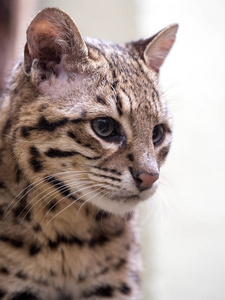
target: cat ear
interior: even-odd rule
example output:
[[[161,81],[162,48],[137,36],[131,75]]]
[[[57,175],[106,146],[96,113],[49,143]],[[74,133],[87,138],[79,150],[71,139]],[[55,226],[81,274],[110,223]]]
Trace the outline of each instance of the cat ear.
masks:
[[[174,24],[167,27],[152,37],[148,39],[139,41],[133,43],[133,45],[139,53],[143,58],[147,65],[157,73],[158,73],[160,68],[174,43],[176,37],[176,33],[178,29],[178,24]]]
[[[42,70],[42,76],[46,76],[43,73],[51,72],[56,73],[61,71],[61,66],[57,68],[56,66],[60,64],[64,56],[69,54],[69,57],[78,61],[87,56],[88,50],[74,22],[67,14],[60,10],[55,8],[48,8],[39,12],[32,21],[27,30],[27,41],[24,52],[24,62],[25,72],[30,75],[32,67],[38,66],[37,67]],[[71,68],[71,62],[63,65],[64,68]]]

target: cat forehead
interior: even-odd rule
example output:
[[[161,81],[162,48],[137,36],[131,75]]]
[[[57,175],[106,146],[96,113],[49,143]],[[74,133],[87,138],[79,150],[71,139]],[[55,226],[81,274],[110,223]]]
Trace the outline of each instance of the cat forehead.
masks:
[[[126,47],[111,43],[104,42],[94,39],[86,38],[85,41],[88,47],[89,57],[89,61],[86,68],[84,68],[83,74],[77,73],[71,73],[69,77],[64,77],[54,78],[49,82],[42,83],[43,90],[50,96],[49,102],[57,103],[69,111],[75,111],[84,114],[84,112],[90,117],[96,117],[96,115],[109,116],[117,119],[123,117],[136,119],[136,118],[148,120],[149,118],[160,119],[164,113],[162,109],[163,103],[157,84],[157,78],[153,72],[151,72],[142,59],[130,51]]]

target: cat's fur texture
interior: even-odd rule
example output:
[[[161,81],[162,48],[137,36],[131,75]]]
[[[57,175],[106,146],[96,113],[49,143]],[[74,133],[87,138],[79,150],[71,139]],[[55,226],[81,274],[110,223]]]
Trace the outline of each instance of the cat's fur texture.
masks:
[[[83,39],[74,23],[68,15],[58,9],[50,8],[42,11],[35,17],[28,28],[24,57],[14,68],[5,94],[1,102],[0,139],[0,300],[20,300],[131,299],[136,300],[141,299],[140,276],[142,267],[138,233],[138,215],[136,207],[138,203],[150,197],[156,191],[160,168],[169,150],[171,139],[171,119],[164,99],[158,87],[158,72],[175,39],[177,25],[170,26],[151,38],[125,44],[121,46],[92,39]]]

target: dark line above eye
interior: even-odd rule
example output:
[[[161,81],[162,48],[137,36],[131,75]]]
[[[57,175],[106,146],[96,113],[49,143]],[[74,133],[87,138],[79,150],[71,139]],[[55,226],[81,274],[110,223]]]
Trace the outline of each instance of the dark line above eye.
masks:
[[[97,102],[103,105],[106,105],[107,104],[105,99],[103,97],[99,96],[98,95],[96,99],[97,101]]]
[[[48,121],[43,115],[39,120],[38,124],[36,126],[38,130],[44,130],[53,132],[57,127],[60,127],[66,125],[68,123],[68,119],[66,118],[64,118],[60,120],[52,122]]]
[[[63,157],[69,157],[74,156],[80,153],[77,152],[75,151],[64,151],[57,149],[50,148],[49,150],[45,152],[45,155],[52,158]]]

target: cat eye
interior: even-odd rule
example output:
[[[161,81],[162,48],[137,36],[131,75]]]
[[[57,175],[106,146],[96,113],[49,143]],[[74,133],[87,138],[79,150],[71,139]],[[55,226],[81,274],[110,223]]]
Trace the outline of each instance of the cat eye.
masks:
[[[164,126],[161,124],[157,125],[156,125],[153,130],[152,138],[154,146],[155,146],[161,143],[163,140],[165,136],[165,133]]]
[[[96,134],[100,137],[104,139],[108,139],[118,137],[119,135],[117,128],[118,128],[118,124],[111,118],[107,117],[103,117],[101,118],[97,118],[93,120],[92,121],[92,128]]]

